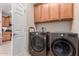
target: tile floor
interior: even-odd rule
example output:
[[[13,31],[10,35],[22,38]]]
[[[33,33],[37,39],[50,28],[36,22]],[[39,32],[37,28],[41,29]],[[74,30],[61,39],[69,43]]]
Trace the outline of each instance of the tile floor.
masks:
[[[0,47],[0,56],[11,56],[11,41],[6,41],[8,42],[4,42]]]

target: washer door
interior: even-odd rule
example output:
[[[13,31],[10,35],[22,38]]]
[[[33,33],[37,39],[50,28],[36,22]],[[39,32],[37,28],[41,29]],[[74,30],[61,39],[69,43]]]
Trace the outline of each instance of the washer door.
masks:
[[[54,54],[54,55],[59,56],[73,56],[77,53],[76,52],[75,48],[73,44],[67,40],[63,38],[58,38],[60,39],[56,39],[55,42],[54,40],[51,46],[51,49]]]
[[[31,39],[31,43],[32,49],[38,52],[43,51],[45,47],[45,42],[43,38],[39,36],[34,36],[32,40]]]

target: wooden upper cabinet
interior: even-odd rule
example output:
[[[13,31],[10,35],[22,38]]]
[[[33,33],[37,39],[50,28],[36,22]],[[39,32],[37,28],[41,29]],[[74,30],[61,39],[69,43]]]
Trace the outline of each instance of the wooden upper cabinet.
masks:
[[[41,20],[41,4],[37,4],[39,5],[35,5],[34,8],[34,14],[35,22],[40,22]]]
[[[73,12],[73,8],[72,3],[61,3],[60,6],[60,18],[62,19],[66,19],[64,18],[68,19],[66,18],[72,18],[73,13],[72,15]]]
[[[3,16],[2,19],[2,26],[5,27],[9,27],[10,21],[10,17],[9,16],[7,17]]]
[[[34,10],[35,14],[34,12],[35,16],[34,14],[35,18],[35,22],[45,22],[57,20],[55,21],[59,20],[63,20],[61,19],[65,20],[65,19],[69,20],[70,18],[70,21],[73,17],[73,4],[71,3],[51,3],[45,4],[47,3],[43,4],[45,3],[41,4],[38,4],[34,6]]]
[[[50,4],[49,5],[49,14],[50,12],[49,17],[50,17],[49,20],[55,20],[59,19],[59,8],[58,3],[52,3]]]
[[[42,4],[42,8],[41,11],[42,9],[41,14],[41,21],[49,21],[49,5],[47,4]]]

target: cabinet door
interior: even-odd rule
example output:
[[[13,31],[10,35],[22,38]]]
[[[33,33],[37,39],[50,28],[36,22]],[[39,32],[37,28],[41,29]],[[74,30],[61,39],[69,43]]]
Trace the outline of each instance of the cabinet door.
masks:
[[[10,17],[6,17],[5,22],[5,26],[8,27],[9,27],[10,21]]]
[[[41,18],[41,4],[37,5],[35,5],[34,8],[34,14],[35,22],[40,22]]]
[[[49,13],[50,17],[49,20],[50,18],[49,22],[51,20],[55,20],[59,19],[59,7],[58,3],[51,3],[53,4],[49,4],[49,8],[50,10],[49,11],[50,15]]]
[[[4,42],[5,41],[10,41],[11,37],[11,33],[9,32],[3,32],[2,38],[3,37],[2,41]]]
[[[41,17],[41,21],[49,21],[49,5],[47,4],[42,4],[42,12]]]
[[[61,3],[60,6],[60,18],[63,19],[68,18],[72,18],[72,14],[73,10],[72,11],[73,8],[72,3]]]
[[[10,21],[10,17],[3,17],[2,20],[2,26],[5,27],[9,27]]]

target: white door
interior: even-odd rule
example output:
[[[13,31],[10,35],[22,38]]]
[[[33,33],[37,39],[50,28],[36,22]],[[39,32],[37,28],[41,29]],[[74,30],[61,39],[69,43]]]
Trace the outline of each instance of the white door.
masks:
[[[26,4],[20,3],[13,3],[12,6],[12,26],[13,36],[12,34],[13,38],[13,55],[18,55],[18,56],[22,55],[26,55],[26,24],[27,26],[26,21],[26,15],[25,14]]]

